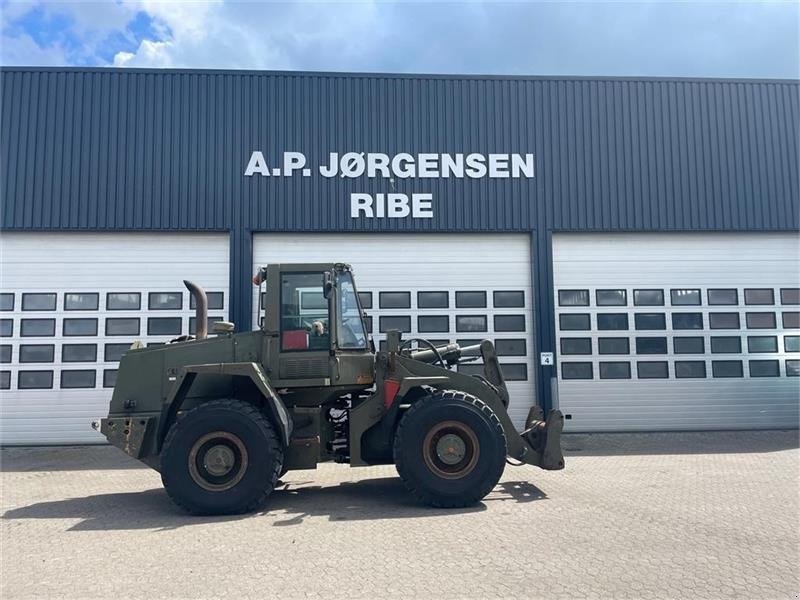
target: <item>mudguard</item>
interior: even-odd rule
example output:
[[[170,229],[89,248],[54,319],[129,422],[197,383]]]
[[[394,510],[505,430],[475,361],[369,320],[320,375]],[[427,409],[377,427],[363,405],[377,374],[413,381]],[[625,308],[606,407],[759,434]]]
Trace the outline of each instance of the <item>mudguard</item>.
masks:
[[[165,402],[160,421],[159,442],[159,451],[167,432],[168,425],[173,422],[181,405],[197,375],[204,374],[225,375],[233,377],[245,377],[250,379],[258,389],[262,396],[273,422],[277,427],[279,436],[283,443],[288,446],[292,431],[293,425],[291,417],[286,407],[269,382],[268,378],[259,364],[251,362],[241,363],[218,363],[195,365],[188,365],[182,368],[172,389]]]

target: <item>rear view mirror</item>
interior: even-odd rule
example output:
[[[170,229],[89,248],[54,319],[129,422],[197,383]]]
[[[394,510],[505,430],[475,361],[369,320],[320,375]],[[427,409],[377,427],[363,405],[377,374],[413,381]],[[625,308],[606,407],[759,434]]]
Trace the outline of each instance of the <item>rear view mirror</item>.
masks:
[[[323,294],[326,299],[328,299],[333,288],[334,287],[332,275],[330,271],[325,271],[323,275]]]

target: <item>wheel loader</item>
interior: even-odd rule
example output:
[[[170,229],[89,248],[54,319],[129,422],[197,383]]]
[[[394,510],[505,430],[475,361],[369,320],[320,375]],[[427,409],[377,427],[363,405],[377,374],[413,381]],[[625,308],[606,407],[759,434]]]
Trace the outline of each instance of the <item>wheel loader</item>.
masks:
[[[462,507],[478,503],[497,483],[507,463],[535,465],[544,469],[563,469],[564,460],[560,445],[563,416],[552,409],[545,420],[539,408],[531,408],[523,433],[518,433],[507,414],[509,395],[492,341],[484,340],[476,347],[463,348],[454,343],[438,346],[424,339],[403,339],[397,330],[388,331],[386,351],[375,352],[349,264],[273,264],[259,269],[254,279],[265,306],[258,330],[234,333],[232,323],[215,323],[213,335],[207,335],[207,295],[197,284],[185,282],[196,304],[196,336],[182,336],[163,346],[145,347],[137,342],[122,356],[107,418],[94,423],[112,445],[160,472],[166,492],[177,505],[194,514],[229,514],[249,512],[262,506],[281,476],[291,470],[315,468],[321,462],[347,463],[353,467],[394,463],[407,489],[419,502],[438,507]],[[470,376],[452,369],[478,351],[483,358],[483,374]]]

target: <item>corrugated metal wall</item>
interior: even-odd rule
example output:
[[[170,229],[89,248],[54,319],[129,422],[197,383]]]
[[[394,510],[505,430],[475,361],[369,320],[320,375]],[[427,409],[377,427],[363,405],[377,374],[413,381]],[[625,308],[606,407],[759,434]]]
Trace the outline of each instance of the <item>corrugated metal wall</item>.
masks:
[[[241,325],[249,325],[251,231],[532,231],[536,256],[535,287],[539,292],[537,322],[539,350],[553,349],[551,234],[554,230],[663,230],[672,229],[797,230],[800,226],[798,131],[800,127],[800,83],[791,81],[520,78],[356,75],[244,72],[2,68],[1,75],[0,227],[7,229],[181,229],[231,230],[231,317]],[[424,152],[535,153],[535,179],[375,179],[243,177],[250,153],[257,149],[274,158],[286,150],[304,151],[312,167],[327,161],[328,152]],[[351,219],[349,208],[350,192],[433,192],[433,219]]]

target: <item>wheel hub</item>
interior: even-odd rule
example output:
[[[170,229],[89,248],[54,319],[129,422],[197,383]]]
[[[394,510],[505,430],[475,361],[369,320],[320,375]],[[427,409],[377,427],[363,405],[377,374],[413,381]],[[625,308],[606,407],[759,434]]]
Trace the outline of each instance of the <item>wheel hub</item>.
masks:
[[[191,477],[196,484],[205,490],[217,492],[231,489],[241,480],[247,470],[248,462],[248,454],[245,446],[239,437],[232,433],[223,431],[216,431],[201,436],[192,446],[188,459],[188,469]]]
[[[424,461],[429,469],[438,476],[447,479],[460,479],[470,474],[477,464],[480,453],[480,447],[477,436],[471,427],[465,423],[458,421],[444,421],[434,425],[429,431],[425,437],[422,448]]]

